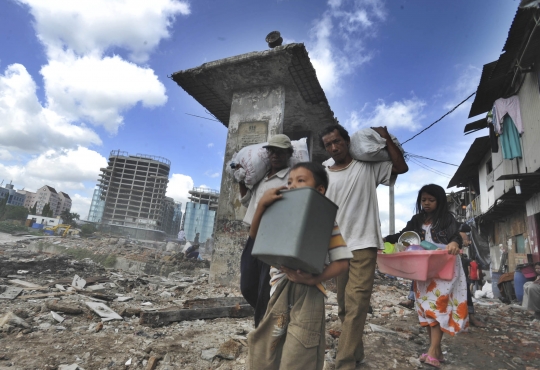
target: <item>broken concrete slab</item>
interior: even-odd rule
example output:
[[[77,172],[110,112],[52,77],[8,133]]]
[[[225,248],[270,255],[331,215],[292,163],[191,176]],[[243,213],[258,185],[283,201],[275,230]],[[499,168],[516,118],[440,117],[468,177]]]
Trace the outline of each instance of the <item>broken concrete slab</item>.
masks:
[[[92,285],[88,286],[85,288],[87,291],[98,292],[104,291],[108,288],[101,284],[95,284],[97,285]]]
[[[2,294],[0,294],[0,299],[12,300],[16,298],[23,290],[22,288],[7,286],[0,285],[0,292],[2,292]]]
[[[215,358],[219,351],[219,349],[217,348],[213,348],[211,349],[203,350],[201,353],[201,357],[203,360],[210,361],[210,362]]]
[[[86,280],[85,280],[77,275],[75,275],[73,279],[71,284],[73,287],[81,289],[85,287],[86,285]]]
[[[102,321],[118,320],[122,320],[123,318],[110,308],[104,304],[103,303],[95,302],[85,302],[86,305],[102,318]]]
[[[65,318],[58,314],[53,311],[51,311],[51,315],[53,319],[60,323],[62,323],[65,319]]]
[[[134,298],[129,296],[126,296],[122,297],[118,297],[116,300],[119,302],[125,302],[133,299]]]

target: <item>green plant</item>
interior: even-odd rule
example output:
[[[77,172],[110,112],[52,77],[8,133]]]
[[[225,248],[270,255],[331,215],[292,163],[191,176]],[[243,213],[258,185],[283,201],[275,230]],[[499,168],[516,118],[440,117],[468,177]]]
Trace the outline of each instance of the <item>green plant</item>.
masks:
[[[97,231],[97,229],[94,225],[90,224],[85,224],[83,225],[82,225],[80,229],[81,229],[80,235],[84,237],[86,237],[92,235],[93,233]]]

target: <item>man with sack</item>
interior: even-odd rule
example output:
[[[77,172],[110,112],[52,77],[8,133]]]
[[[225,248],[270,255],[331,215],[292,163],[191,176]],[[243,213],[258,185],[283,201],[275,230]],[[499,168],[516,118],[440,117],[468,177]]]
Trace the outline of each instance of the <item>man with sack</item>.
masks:
[[[264,178],[250,190],[240,181],[240,186],[241,204],[247,207],[247,211],[243,221],[250,226],[259,201],[266,190],[287,185],[290,168],[290,159],[293,153],[293,148],[290,139],[285,135],[279,134],[274,136],[270,139],[265,147],[269,158],[271,168]],[[270,297],[270,266],[260,261],[251,255],[254,239],[248,238],[241,257],[241,290],[242,294],[246,300],[255,310],[255,327],[257,327],[260,321],[264,316]]]
[[[350,150],[351,140],[346,129],[338,124],[327,127],[319,133],[320,143],[334,161],[334,165],[326,168],[330,181],[326,196],[339,206],[336,220],[349,249],[353,254],[348,272],[337,277],[338,315],[342,323],[336,362],[336,370],[351,370],[364,361],[364,351],[362,335],[370,303],[370,299],[373,287],[377,250],[383,248],[383,240],[380,229],[379,213],[376,189],[379,184],[389,185],[392,175],[402,174],[409,170],[402,153],[384,126],[372,128],[386,143],[386,147],[390,160],[380,162],[353,159]],[[361,147],[363,143],[354,143]]]

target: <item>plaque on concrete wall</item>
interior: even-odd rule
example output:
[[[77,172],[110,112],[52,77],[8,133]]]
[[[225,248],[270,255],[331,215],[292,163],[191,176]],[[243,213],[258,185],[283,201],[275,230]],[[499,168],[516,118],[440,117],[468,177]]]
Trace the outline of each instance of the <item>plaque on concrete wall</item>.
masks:
[[[268,121],[258,121],[256,122],[243,122],[239,124],[237,146],[237,150],[239,150],[246,146],[254,144],[262,143],[267,141],[268,133]]]

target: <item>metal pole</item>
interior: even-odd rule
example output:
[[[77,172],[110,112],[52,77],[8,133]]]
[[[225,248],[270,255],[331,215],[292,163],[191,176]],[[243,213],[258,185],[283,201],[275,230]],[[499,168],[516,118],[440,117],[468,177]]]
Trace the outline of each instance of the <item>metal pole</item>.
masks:
[[[395,234],[395,217],[394,196],[394,187],[397,176],[392,176],[390,180],[389,193],[389,234]]]

